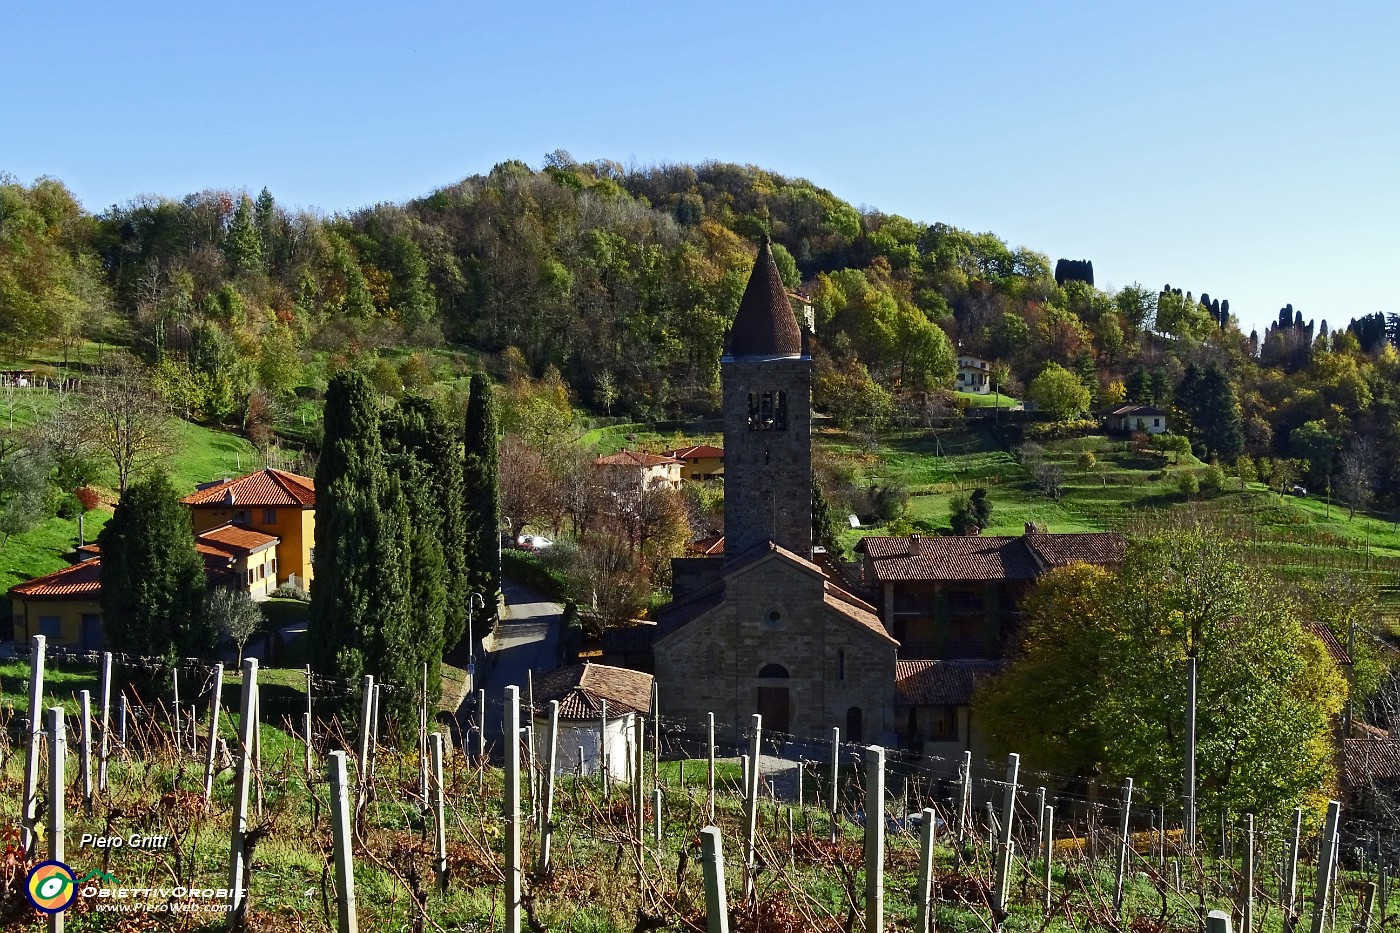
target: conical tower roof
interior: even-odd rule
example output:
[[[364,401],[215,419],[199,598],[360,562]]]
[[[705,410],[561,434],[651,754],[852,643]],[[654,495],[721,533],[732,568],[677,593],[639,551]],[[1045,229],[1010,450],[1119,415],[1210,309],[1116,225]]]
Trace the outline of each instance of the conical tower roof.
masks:
[[[734,357],[796,357],[802,354],[802,335],[778,270],[775,264],[769,240],[765,237],[728,336],[729,354]]]

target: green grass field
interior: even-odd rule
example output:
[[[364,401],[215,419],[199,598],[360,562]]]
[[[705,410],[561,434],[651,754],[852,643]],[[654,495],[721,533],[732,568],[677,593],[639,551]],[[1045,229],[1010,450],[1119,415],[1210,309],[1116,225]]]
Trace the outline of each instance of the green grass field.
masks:
[[[1022,405],[1021,401],[1001,393],[994,393],[982,394],[960,391],[955,391],[955,395],[959,400],[964,400],[969,407],[999,407],[1005,409],[1010,409]]]

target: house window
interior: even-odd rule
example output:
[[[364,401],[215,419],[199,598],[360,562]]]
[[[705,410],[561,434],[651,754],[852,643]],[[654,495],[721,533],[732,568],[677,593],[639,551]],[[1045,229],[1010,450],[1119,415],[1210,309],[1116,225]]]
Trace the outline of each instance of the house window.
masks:
[[[253,571],[250,567],[247,571],[247,585],[250,586],[254,583],[254,575]]]
[[[274,555],[271,560],[271,572],[275,575],[277,571],[277,559]]]
[[[845,656],[844,649],[838,650],[837,665],[837,680],[845,680],[845,665],[846,661]]]
[[[1153,423],[1153,427],[1155,428],[1161,426],[1161,419],[1154,416]]]
[[[750,430],[775,431],[786,431],[786,392],[771,392],[749,393],[748,425]]]
[[[61,616],[40,616],[38,620],[39,624],[39,633],[49,639],[61,639],[62,633]]]
[[[275,509],[263,509],[263,524],[277,524],[277,513]]]
[[[233,523],[246,523],[250,522],[250,512],[247,510],[239,510],[234,513]]]
[[[258,579],[264,579],[266,575],[266,564],[260,564],[258,568]]]

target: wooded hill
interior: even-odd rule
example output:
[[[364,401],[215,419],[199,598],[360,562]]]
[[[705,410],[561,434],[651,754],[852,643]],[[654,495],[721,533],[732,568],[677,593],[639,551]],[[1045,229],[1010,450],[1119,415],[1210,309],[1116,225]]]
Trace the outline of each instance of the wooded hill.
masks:
[[[716,410],[721,337],[737,306],[758,239],[770,235],[785,283],[809,296],[816,316],[819,407],[848,425],[928,418],[936,390],[952,385],[955,346],[993,360],[999,386],[1013,396],[1028,391],[1053,363],[1089,393],[1056,392],[1066,409],[1134,402],[1172,407],[1172,424],[1208,459],[1264,458],[1269,479],[1336,487],[1338,495],[1394,508],[1400,483],[1400,360],[1394,316],[1370,315],[1331,329],[1286,306],[1264,335],[1241,333],[1226,301],[1170,287],[1099,290],[1087,260],[1059,262],[996,237],[855,208],[824,189],[750,166],[710,163],[629,169],[608,160],[582,164],[558,150],[537,170],[513,160],[404,204],[382,204],[332,218],[285,210],[270,193],[204,191],[176,200],[146,196],[90,215],[56,179],[0,182],[0,355],[22,360],[42,344],[60,363],[85,338],[127,345],[152,367],[156,385],[174,407],[200,421],[242,425],[256,440],[296,396],[315,398],[337,368],[364,367],[385,394],[428,390],[436,381],[434,347],[467,353],[465,365],[539,380],[575,408],[645,420],[711,414]]]

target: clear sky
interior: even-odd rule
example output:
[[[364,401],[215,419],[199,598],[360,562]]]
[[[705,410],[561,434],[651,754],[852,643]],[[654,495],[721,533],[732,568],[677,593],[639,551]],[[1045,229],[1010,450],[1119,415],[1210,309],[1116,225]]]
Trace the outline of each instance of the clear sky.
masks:
[[[538,167],[551,150],[639,164],[716,159],[749,163],[809,180],[858,205],[994,233],[1057,258],[1090,258],[1100,286],[1168,284],[1228,300],[1247,328],[1273,318],[1284,302],[1334,325],[1371,311],[1400,311],[1392,280],[1400,265],[1400,6],[1393,2],[1006,2],[600,3],[41,2],[14,0],[0,16],[0,168],[27,182],[44,173],[64,180],[91,211],[149,192],[177,197],[203,188],[269,188],[282,203],[333,212],[420,195],[513,157]]]

